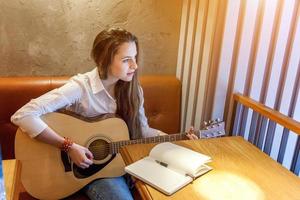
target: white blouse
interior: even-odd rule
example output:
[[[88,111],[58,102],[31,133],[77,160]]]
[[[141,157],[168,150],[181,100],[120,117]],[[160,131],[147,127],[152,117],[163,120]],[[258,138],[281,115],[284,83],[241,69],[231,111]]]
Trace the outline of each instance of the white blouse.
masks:
[[[40,116],[50,112],[53,112],[59,109],[63,108],[81,115],[85,117],[93,117],[108,113],[116,113],[117,106],[115,101],[104,87],[98,73],[98,69],[94,68],[92,71],[74,76],[64,85],[45,94],[37,98],[32,100],[17,111],[11,118],[12,122],[30,135],[30,137],[35,137],[48,127],[46,123],[41,120]],[[150,128],[145,114],[143,105],[144,101],[142,89],[141,90],[141,105],[139,111],[139,115],[142,128],[142,137],[150,137],[159,135],[164,133],[156,129]]]

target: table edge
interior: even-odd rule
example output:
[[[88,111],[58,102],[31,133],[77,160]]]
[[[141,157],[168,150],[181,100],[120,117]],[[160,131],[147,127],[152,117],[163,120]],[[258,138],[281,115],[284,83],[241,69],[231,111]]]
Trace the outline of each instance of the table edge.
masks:
[[[135,185],[135,186],[137,189],[142,198],[143,199],[147,200],[151,200],[153,199],[145,184],[141,181],[133,177],[132,177],[134,181]],[[129,165],[129,164],[133,163],[133,161],[129,153],[126,148],[126,146],[125,146],[120,149],[120,153],[122,157],[124,162],[125,162],[125,165]]]

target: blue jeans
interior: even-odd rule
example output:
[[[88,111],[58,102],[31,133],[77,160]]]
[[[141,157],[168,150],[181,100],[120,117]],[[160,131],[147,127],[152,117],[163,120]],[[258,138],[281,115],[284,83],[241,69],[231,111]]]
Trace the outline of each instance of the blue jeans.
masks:
[[[131,194],[130,190],[133,186],[132,181],[131,183],[130,178],[128,175],[124,175],[124,176],[112,178],[105,178],[96,180],[85,187],[84,190],[87,196],[92,200],[133,200],[132,194]]]

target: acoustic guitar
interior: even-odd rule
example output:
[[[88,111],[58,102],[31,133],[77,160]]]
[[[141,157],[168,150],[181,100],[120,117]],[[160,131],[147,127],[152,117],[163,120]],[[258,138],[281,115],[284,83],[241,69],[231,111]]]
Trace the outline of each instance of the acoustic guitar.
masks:
[[[154,143],[187,139],[185,133],[152,137],[134,140],[129,140],[129,133],[125,122],[119,118],[113,117],[102,119],[97,118],[91,119],[86,119],[69,115],[62,113],[54,112],[42,116],[43,121],[56,132],[62,136],[71,138],[76,143],[86,147],[93,153],[94,157],[93,163],[89,168],[85,169],[80,168],[71,162],[67,154],[54,147],[31,138],[20,129],[17,130],[15,142],[15,151],[16,159],[20,160],[22,164],[21,180],[27,192],[37,199],[58,199],[66,197],[76,192],[92,181],[99,178],[123,176],[125,165],[119,153],[120,147],[131,144]],[[224,122],[215,121],[207,125],[203,130],[195,131],[199,138],[218,137],[224,135]]]

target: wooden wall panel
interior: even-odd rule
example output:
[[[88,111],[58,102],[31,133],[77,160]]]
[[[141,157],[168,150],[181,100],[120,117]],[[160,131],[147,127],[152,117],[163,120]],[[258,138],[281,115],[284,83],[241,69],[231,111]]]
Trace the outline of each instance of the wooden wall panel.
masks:
[[[226,120],[227,129],[232,122],[231,115],[233,103],[232,96],[233,92],[239,92],[256,100],[297,120],[300,118],[299,81],[300,46],[299,1],[294,0],[184,0],[183,5],[178,57],[177,76],[183,82],[182,121],[182,132],[190,126],[200,127],[202,121],[206,121],[212,118],[220,118]],[[292,164],[293,154],[298,138],[295,134],[289,133],[281,127],[255,114],[251,110],[241,109],[240,114],[242,121],[236,130],[247,139],[252,140],[257,133],[261,134],[259,141],[255,141],[265,152],[269,152],[272,158],[279,161],[288,169]],[[266,140],[272,142],[264,146]]]

